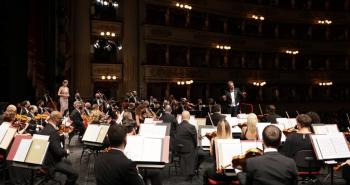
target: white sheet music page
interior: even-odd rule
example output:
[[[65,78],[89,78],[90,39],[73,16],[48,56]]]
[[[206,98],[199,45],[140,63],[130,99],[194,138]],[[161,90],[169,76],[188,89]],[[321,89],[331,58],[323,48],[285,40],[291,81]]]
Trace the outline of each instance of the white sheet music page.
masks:
[[[328,134],[328,131],[324,124],[314,124],[316,125],[312,125],[312,127],[314,131],[315,134],[319,135],[323,135]]]
[[[83,141],[96,142],[97,139],[101,128],[100,125],[94,124],[89,124],[89,125],[86,130],[82,139]]]
[[[166,136],[166,132],[167,126],[163,125],[145,124],[141,124],[140,126],[140,130],[139,134],[140,136],[149,137],[160,138],[164,138]]]
[[[317,138],[317,143],[320,149],[323,159],[333,159],[337,157],[337,154],[335,149],[330,138],[329,139],[328,135],[319,135]]]
[[[218,139],[216,143],[217,144],[216,147],[220,147],[218,149],[218,153],[217,157],[220,157],[217,159],[219,159],[218,167],[225,166],[226,166],[232,163],[232,157],[234,156],[241,155],[242,153],[240,140],[238,139]],[[233,169],[231,166],[226,169]]]
[[[238,118],[237,117],[233,117],[229,116],[231,117],[226,116],[225,118],[229,123],[232,129],[232,127],[238,125]]]
[[[296,118],[289,118],[288,121],[288,128],[292,128],[296,126],[297,124]]]
[[[32,141],[32,139],[22,139],[20,144],[13,159],[13,161],[15,161],[24,162],[31,145]]]
[[[336,134],[330,134],[330,138],[333,145],[333,146],[338,158],[350,158],[350,152],[345,139],[343,133],[340,133]]]
[[[256,128],[257,126],[257,128],[259,139],[260,140],[262,140],[262,135],[263,129],[267,126],[271,124],[272,123],[268,123],[261,122],[257,123]]]
[[[3,138],[4,138],[7,131],[10,126],[10,124],[8,124],[4,122],[2,122],[4,123],[0,125],[0,144],[2,142]]]
[[[328,134],[339,133],[339,128],[338,130],[337,124],[328,124],[324,126],[328,129],[327,130]]]
[[[247,140],[243,141],[242,139],[241,144],[241,148],[242,154],[245,154],[249,149],[258,148],[259,148],[257,141],[253,140]]]
[[[139,136],[127,136],[127,142],[126,146],[124,150],[125,155],[130,159],[134,161],[140,161],[142,160],[143,144],[143,137]]]
[[[141,161],[156,162],[161,162],[162,158],[162,147],[163,145],[162,138],[144,138],[143,145],[143,152]]]
[[[275,126],[276,126],[280,129],[282,133],[281,138],[281,142],[285,142],[286,140],[286,136],[283,132],[284,128],[284,126],[280,124],[275,124]]]

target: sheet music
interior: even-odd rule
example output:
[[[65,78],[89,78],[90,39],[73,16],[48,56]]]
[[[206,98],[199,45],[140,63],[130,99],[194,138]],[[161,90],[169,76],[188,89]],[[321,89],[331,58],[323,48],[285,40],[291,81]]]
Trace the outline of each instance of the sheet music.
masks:
[[[319,159],[331,159],[346,158],[350,158],[350,152],[349,150],[343,134],[341,133],[337,133],[339,134],[325,135],[312,135],[312,139],[315,146],[314,147],[318,155]]]
[[[244,154],[250,149],[257,148],[262,149],[260,148],[261,146],[259,145],[262,145],[262,142],[252,141],[246,140],[248,141],[241,141],[241,148],[242,154]]]
[[[205,136],[206,133],[213,133],[211,132],[216,131],[216,128],[200,128],[200,136],[203,136],[201,140],[200,140],[202,148],[203,147],[209,147],[210,145],[210,140],[206,137]]]
[[[328,124],[324,126],[326,127],[329,134],[339,133],[339,128],[338,130],[337,124]]]
[[[27,154],[30,148],[32,141],[32,139],[22,139],[20,144],[13,159],[13,161],[15,161],[24,162]]]
[[[134,161],[139,161],[142,159],[143,145],[143,138],[139,136],[127,136],[127,144],[124,151],[125,155],[130,159]]]
[[[17,129],[13,128],[8,128],[7,132],[6,133],[1,142],[0,147],[1,148],[5,150],[7,150],[13,139],[17,131]]]
[[[0,144],[2,142],[3,138],[4,138],[6,133],[10,126],[11,125],[4,122],[0,125]]]
[[[232,127],[238,125],[238,118],[237,117],[233,117],[229,116],[231,117],[226,116],[225,118],[229,123],[232,129]]]
[[[180,124],[182,121],[182,115],[181,114],[177,114],[177,117],[176,118],[178,123]]]
[[[145,118],[144,123],[147,124],[153,124],[153,118]]]
[[[84,141],[96,142],[97,139],[101,128],[100,125],[94,124],[89,124],[86,130],[82,139]]]
[[[296,126],[297,124],[296,118],[290,118],[289,117],[288,121],[287,125],[288,123],[288,128],[292,128]]]
[[[312,124],[312,127],[314,131],[314,133],[320,135],[318,134],[324,135],[328,133],[327,127],[324,126],[324,124]]]
[[[162,158],[162,139],[160,138],[144,138],[143,143],[143,153],[141,161],[151,161],[160,162]]]
[[[278,124],[274,125],[276,126],[280,129],[282,133],[281,138],[281,142],[285,142],[286,141],[286,137],[284,133],[283,132],[284,128],[283,125]]]
[[[140,130],[139,134],[140,136],[149,137],[160,138],[164,138],[166,136],[166,132],[167,126],[163,125],[144,124],[143,124],[140,125]]]
[[[218,160],[218,164],[216,164],[220,167],[221,166],[225,166],[229,164],[231,164],[233,155],[234,156],[241,155],[242,153],[240,140],[238,139],[217,139],[216,141],[216,145],[218,148],[218,152],[217,156],[219,157]],[[232,169],[232,167],[227,168],[230,169]]]
[[[272,123],[265,123],[259,122],[259,124],[258,122],[256,126],[257,128],[259,139],[260,140],[264,139],[262,137],[262,133],[265,127],[271,124]]]
[[[288,118],[276,118],[276,121],[278,125],[282,125],[283,127],[283,129],[288,129],[289,128],[288,125]]]
[[[206,119],[204,118],[197,118],[195,119],[196,121],[198,126],[205,126],[206,124]]]

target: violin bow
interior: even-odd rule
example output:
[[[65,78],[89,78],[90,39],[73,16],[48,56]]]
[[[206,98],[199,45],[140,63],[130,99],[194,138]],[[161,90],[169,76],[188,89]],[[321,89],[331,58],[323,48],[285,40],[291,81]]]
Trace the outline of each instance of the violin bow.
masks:
[[[213,123],[210,113],[208,111],[208,115],[213,128],[215,128],[214,124]]]

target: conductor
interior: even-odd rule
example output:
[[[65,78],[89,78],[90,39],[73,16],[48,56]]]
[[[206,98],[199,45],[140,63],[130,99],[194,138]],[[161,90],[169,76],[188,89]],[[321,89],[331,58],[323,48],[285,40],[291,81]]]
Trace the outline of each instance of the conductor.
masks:
[[[233,81],[228,81],[227,86],[228,84],[228,90],[225,91],[224,96],[226,96],[226,100],[227,98],[229,112],[233,118],[234,117],[237,116],[237,115],[239,111],[239,106],[241,99],[246,97],[247,93],[245,92],[240,91],[240,89],[239,88],[235,88],[234,83]]]

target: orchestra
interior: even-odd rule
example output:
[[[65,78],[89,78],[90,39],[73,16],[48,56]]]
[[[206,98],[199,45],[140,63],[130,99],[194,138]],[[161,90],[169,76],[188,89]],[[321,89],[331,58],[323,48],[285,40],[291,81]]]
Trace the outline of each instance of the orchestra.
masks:
[[[80,97],[79,93],[75,94],[74,110],[66,109],[64,98],[68,98],[68,90],[64,89],[59,93],[61,110],[66,113],[62,115],[57,109],[56,104],[48,94],[44,95],[50,100],[40,99],[35,106],[26,100],[21,103],[19,107],[8,105],[1,118],[3,124],[8,124],[17,129],[16,135],[30,135],[39,134],[50,135],[50,141],[57,148],[49,151],[49,156],[46,162],[50,163],[49,167],[60,171],[70,177],[66,184],[74,184],[78,177],[77,167],[73,167],[69,161],[70,147],[71,140],[76,136],[83,143],[82,139],[87,128],[91,124],[97,124],[120,125],[125,128],[128,136],[137,135],[141,124],[145,124],[146,119],[170,124],[170,152],[175,153],[180,151],[182,160],[180,166],[183,175],[186,175],[186,180],[191,180],[198,172],[198,167],[202,161],[196,163],[199,157],[199,141],[206,137],[210,142],[210,147],[208,155],[215,167],[206,169],[204,173],[203,184],[210,184],[214,181],[235,181],[248,182],[259,181],[248,167],[257,161],[248,159],[260,156],[258,160],[268,158],[266,152],[279,152],[278,157],[282,160],[288,157],[288,163],[284,163],[286,171],[290,170],[291,176],[284,176],[289,181],[294,182],[295,174],[293,160],[296,153],[301,150],[313,150],[309,135],[312,134],[311,124],[321,123],[320,117],[316,112],[300,113],[296,118],[296,125],[291,128],[278,129],[287,137],[286,141],[271,144],[264,140],[264,149],[251,148],[242,155],[232,156],[232,163],[220,168],[216,168],[215,139],[232,139],[233,137],[231,129],[240,129],[240,140],[261,141],[259,137],[257,126],[259,122],[268,122],[278,126],[278,119],[282,117],[276,113],[276,107],[272,105],[266,105],[266,114],[264,114],[259,103],[260,114],[249,113],[245,115],[244,122],[233,125],[227,121],[226,114],[222,114],[221,107],[225,106],[208,99],[207,104],[200,98],[195,105],[187,97],[178,100],[173,96],[163,100],[153,97],[143,100],[137,96],[137,91],[130,91],[127,96],[118,101],[108,99],[101,91],[97,92],[92,100]],[[198,134],[198,125],[193,125],[190,116],[193,111],[201,111],[208,126],[212,126],[216,131],[202,135]],[[348,182],[349,167],[349,160],[343,159],[335,166],[333,170],[343,170],[344,178]],[[235,115],[240,112],[238,104],[241,100],[228,104],[229,114]],[[242,171],[241,175],[230,176],[226,174],[225,170],[228,166]],[[225,92],[224,99],[228,98],[229,94],[235,96],[242,93],[242,99],[247,94],[236,90],[232,94]],[[96,171],[98,180],[103,184],[101,179],[103,175]],[[111,152],[107,139],[105,144],[107,151]],[[111,150],[119,150],[118,142]],[[181,112],[181,123],[176,118]],[[271,128],[270,134],[276,132],[275,128]],[[256,162],[262,164],[266,163],[268,159],[262,162]],[[266,137],[273,139],[272,135]],[[232,88],[230,81],[228,86]],[[271,168],[272,172],[277,169]],[[237,119],[241,119],[238,114]],[[243,173],[247,177],[242,177]]]

